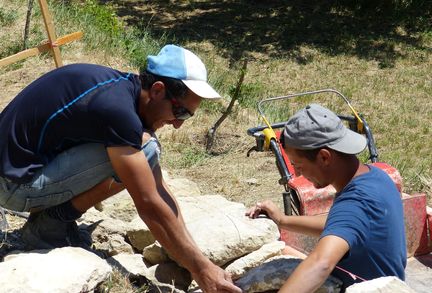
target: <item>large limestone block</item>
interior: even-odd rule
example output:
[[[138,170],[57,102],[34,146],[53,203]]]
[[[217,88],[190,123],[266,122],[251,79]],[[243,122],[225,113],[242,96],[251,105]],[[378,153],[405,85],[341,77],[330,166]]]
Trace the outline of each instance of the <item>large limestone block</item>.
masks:
[[[92,253],[80,248],[68,247],[51,250],[44,250],[16,255],[8,260],[0,263],[0,292],[19,293],[25,292],[40,293],[52,292],[61,293],[69,293],[90,292],[100,283],[108,278],[112,270],[106,261]]]
[[[243,217],[246,210],[245,206],[243,204],[227,200],[224,196],[215,194],[217,195],[204,195],[200,197],[181,197],[177,199],[183,214],[184,214],[185,220],[186,223],[190,222],[194,222],[203,218],[203,216],[209,215],[210,216],[216,215],[220,216],[225,215],[233,215],[237,217]]]
[[[289,258],[285,256],[278,257],[275,257],[269,260],[260,266],[250,270],[244,277],[236,281],[236,285],[240,287],[245,293],[263,292],[273,290],[279,290],[284,283],[302,260],[294,258]],[[336,278],[330,276],[320,288],[314,293],[336,293],[340,292],[342,282]]]
[[[250,219],[244,215],[246,210],[244,204],[232,202],[219,195],[208,195],[197,197],[185,197],[177,198],[188,230],[199,247],[204,254],[217,265],[223,265],[232,260],[236,259],[260,248],[265,244],[279,239],[279,232],[277,227],[274,222],[266,218],[254,219]]]
[[[190,196],[197,196],[201,195],[200,188],[199,190],[198,184],[188,179],[184,178],[173,178],[166,170],[162,170],[162,174],[165,182],[167,183],[168,187],[173,194],[177,197]]]
[[[377,278],[372,280],[366,281],[349,286],[346,290],[346,293],[392,293],[396,292],[401,293],[415,293],[415,291],[409,287],[406,283],[395,277],[391,276],[392,277],[385,277]]]
[[[151,244],[155,242],[155,239],[147,225],[144,222],[139,216],[136,216],[130,223],[127,228],[126,233],[129,240],[133,247],[138,251],[143,251],[144,248]]]
[[[231,274],[233,280],[237,279],[244,275],[247,271],[260,265],[266,260],[277,255],[281,255],[283,250],[285,247],[285,243],[282,241],[275,241],[264,245],[260,248],[258,250],[254,251],[247,255],[236,260],[226,267],[225,270]]]
[[[201,194],[200,190],[197,184],[196,183],[185,178],[177,178],[173,179],[165,180],[171,192],[177,197],[185,197],[200,196]]]

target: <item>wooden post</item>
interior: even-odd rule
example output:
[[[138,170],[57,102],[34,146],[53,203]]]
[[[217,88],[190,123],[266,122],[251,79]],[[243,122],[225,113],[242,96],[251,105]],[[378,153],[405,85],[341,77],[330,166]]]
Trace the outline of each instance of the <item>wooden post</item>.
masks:
[[[83,34],[82,32],[75,32],[61,37],[57,39],[55,33],[53,22],[50,14],[48,8],[46,0],[38,0],[39,2],[48,35],[49,41],[45,42],[34,48],[28,49],[2,59],[0,59],[0,67],[8,65],[32,56],[35,56],[39,54],[44,52],[51,51],[55,61],[56,67],[61,67],[62,63],[61,56],[59,48],[60,46],[81,38],[82,38]]]
[[[37,47],[25,50],[10,56],[0,59],[0,67],[8,65],[27,58],[33,56],[46,52],[51,51],[51,47],[50,42],[45,42]],[[81,38],[82,38],[83,34],[82,32],[76,32],[61,37],[56,40],[57,46],[60,46]]]
[[[56,42],[57,38],[56,37],[55,31],[52,19],[48,9],[48,6],[46,0],[38,0],[39,2],[44,21],[45,25],[48,35],[49,42],[51,46],[51,50],[54,58],[55,63],[57,68],[63,66],[61,58],[60,50]]]

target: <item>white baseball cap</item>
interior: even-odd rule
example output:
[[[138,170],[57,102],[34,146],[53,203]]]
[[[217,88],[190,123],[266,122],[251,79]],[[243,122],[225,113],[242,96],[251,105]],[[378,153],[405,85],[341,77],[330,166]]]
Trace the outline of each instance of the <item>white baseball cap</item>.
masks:
[[[190,90],[200,97],[208,99],[221,98],[221,97],[207,82],[207,71],[203,63],[200,58],[190,51],[181,47],[174,45],[165,45],[156,56],[150,54],[147,59],[147,71],[156,75],[178,79],[182,81]]]

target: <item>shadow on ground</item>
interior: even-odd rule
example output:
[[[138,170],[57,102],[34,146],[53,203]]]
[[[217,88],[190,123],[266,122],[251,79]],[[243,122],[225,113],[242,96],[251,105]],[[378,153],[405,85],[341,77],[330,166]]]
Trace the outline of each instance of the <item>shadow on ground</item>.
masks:
[[[272,58],[280,57],[293,59],[300,63],[305,64],[313,61],[313,57],[301,52],[300,47],[306,45],[329,55],[348,54],[371,60],[377,60],[381,68],[394,66],[396,60],[404,57],[397,46],[406,46],[431,51],[431,48],[424,48],[419,32],[431,30],[432,16],[432,3],[428,1],[395,1],[390,0],[374,1],[352,1],[348,0],[330,1],[295,0],[291,1],[236,1],[232,0],[220,1],[186,1],[100,0],[100,2],[113,4],[119,16],[123,17],[127,24],[151,31],[156,37],[166,34],[180,43],[191,41],[200,42],[207,41],[212,43],[219,51],[232,60],[236,60],[248,53],[262,53]],[[408,3],[403,7],[401,2]]]

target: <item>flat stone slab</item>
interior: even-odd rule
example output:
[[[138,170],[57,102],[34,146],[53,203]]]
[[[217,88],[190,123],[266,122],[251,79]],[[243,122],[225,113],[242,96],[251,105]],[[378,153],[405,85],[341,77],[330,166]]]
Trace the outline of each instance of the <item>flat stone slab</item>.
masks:
[[[346,293],[406,293],[417,293],[413,289],[409,287],[406,283],[396,277],[392,276],[390,277],[385,277],[377,278],[372,280],[366,281],[349,286],[346,290]]]
[[[428,293],[432,292],[432,254],[430,254],[414,257],[409,258],[407,262],[407,266],[405,270],[406,278],[405,282],[414,290],[419,293]]]
[[[279,290],[296,268],[302,259],[291,258],[286,256],[280,256],[270,259],[259,267],[254,268],[249,271],[241,278],[234,283],[238,286],[246,293],[264,292],[269,291]],[[315,291],[318,293],[339,293],[342,283],[339,279],[332,276],[329,276],[323,285]]]
[[[52,292],[69,293],[92,292],[97,285],[108,278],[112,270],[106,261],[100,258],[93,253],[80,248],[70,247],[65,247],[52,250],[42,250],[25,253],[19,253],[7,256],[4,262],[0,263],[0,292],[17,293],[27,292],[38,293]]]

